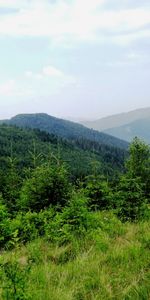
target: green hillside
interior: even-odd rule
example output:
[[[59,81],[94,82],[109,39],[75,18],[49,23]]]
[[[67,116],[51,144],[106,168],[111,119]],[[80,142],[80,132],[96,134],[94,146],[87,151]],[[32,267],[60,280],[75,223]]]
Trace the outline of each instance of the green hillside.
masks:
[[[33,167],[33,157],[35,154],[36,163],[38,164],[43,162],[43,160],[52,159],[52,160],[59,158],[67,164],[71,174],[72,178],[83,177],[88,174],[92,173],[93,163],[94,161],[97,162],[97,167],[101,173],[113,175],[117,170],[119,171],[123,169],[124,159],[128,153],[125,150],[109,146],[104,145],[84,139],[72,140],[69,141],[61,138],[54,134],[50,134],[37,130],[19,128],[14,126],[4,125],[0,125],[0,169],[4,172],[9,165],[9,161],[8,158],[12,157],[16,160],[16,164],[21,173],[22,173],[23,168]]]
[[[96,142],[110,146],[118,147],[120,148],[127,149],[128,145],[125,141],[118,139],[103,133],[101,133],[97,131],[89,129],[79,124],[50,116],[46,114],[21,114],[23,115],[18,115],[9,120],[5,121],[7,124],[21,126],[19,127],[37,128],[44,131],[48,132],[48,133],[57,135],[63,138],[65,138],[69,140],[76,140],[87,139],[91,141]]]

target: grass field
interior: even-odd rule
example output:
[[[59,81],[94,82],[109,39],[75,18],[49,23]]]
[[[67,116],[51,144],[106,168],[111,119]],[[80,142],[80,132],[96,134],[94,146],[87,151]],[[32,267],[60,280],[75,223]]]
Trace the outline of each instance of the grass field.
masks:
[[[97,229],[93,230],[87,231],[86,235],[79,237],[72,236],[72,241],[64,245],[53,244],[44,239],[38,239],[24,246],[19,246],[13,250],[1,253],[0,261],[7,269],[7,263],[11,264],[10,273],[1,269],[1,282],[0,299],[10,299],[59,300],[84,300],[113,299],[118,300],[122,299],[145,300],[150,299],[150,221],[134,224],[127,223],[123,224],[111,213],[96,213],[101,225]],[[15,294],[13,288],[16,289]]]

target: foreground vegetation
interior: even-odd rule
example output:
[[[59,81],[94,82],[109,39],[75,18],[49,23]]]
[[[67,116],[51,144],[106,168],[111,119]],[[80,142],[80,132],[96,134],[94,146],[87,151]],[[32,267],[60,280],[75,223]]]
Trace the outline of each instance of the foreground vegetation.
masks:
[[[63,244],[50,242],[47,238],[38,239],[26,244],[26,246],[18,246],[15,250],[2,253],[1,258],[2,267],[1,270],[1,280],[0,299],[24,299],[47,300],[52,299],[56,300],[87,299],[144,299],[146,300],[150,298],[150,267],[149,263],[150,249],[150,234],[149,232],[150,222],[147,221],[136,224],[127,223],[123,224],[111,213],[101,212],[103,213],[93,213],[96,222],[98,223],[95,229],[88,229],[85,235],[78,235],[72,234],[70,242]]]
[[[150,148],[141,141],[136,138],[130,146],[130,155],[125,164],[125,172],[120,174],[114,179],[101,173],[97,167],[97,161],[93,160],[93,166],[92,173],[75,181],[71,180],[67,167],[59,156],[51,152],[51,156],[44,158],[44,154],[38,154],[34,151],[30,153],[32,158],[30,166],[23,167],[19,170],[16,165],[16,158],[12,155],[5,160],[8,161],[7,173],[5,167],[1,175],[0,196],[0,246],[1,250],[0,263],[0,295],[1,299],[63,299],[150,299],[150,267],[149,263],[150,247],[150,236],[149,232],[150,218]]]

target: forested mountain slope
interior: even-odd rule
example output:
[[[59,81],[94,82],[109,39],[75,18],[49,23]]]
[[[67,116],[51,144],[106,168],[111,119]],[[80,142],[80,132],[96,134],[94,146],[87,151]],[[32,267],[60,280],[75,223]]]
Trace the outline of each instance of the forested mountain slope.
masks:
[[[82,177],[88,174],[92,173],[93,164],[96,164],[96,167],[99,168],[100,173],[110,174],[111,175],[115,173],[115,171],[123,169],[124,159],[127,153],[126,150],[101,144],[84,139],[78,139],[78,141],[69,141],[61,138],[55,135],[44,132],[37,129],[25,129],[14,126],[6,125],[0,125],[0,170],[5,173],[6,169],[8,169],[11,160],[15,160],[15,163],[22,174],[24,168],[28,168],[33,166],[33,164],[39,164],[49,160],[62,160],[68,165],[72,178]]]
[[[66,139],[71,140],[78,140],[85,139],[103,144],[110,146],[118,147],[120,148],[127,149],[128,145],[125,141],[118,139],[104,133],[101,133],[97,131],[89,129],[79,124],[65,120],[56,118],[43,113],[40,114],[24,114],[18,115],[9,120],[5,120],[4,122],[11,125],[16,125],[20,127],[37,128],[41,130],[43,130],[51,134],[54,134]]]

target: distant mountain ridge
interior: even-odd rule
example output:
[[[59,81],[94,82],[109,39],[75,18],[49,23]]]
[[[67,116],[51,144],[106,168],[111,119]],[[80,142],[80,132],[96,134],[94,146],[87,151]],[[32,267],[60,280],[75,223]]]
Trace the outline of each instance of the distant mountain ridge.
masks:
[[[47,132],[51,134],[54,134],[63,138],[70,140],[86,139],[91,141],[96,142],[110,146],[117,147],[125,149],[127,149],[128,145],[128,143],[122,140],[115,138],[110,135],[86,128],[86,127],[80,124],[65,120],[54,117],[44,113],[40,113],[36,114],[21,114],[14,117],[9,120],[0,121],[2,122],[0,123],[5,123],[11,125],[15,125],[19,127],[26,128],[30,128],[34,129],[36,128]]]
[[[146,143],[150,143],[150,107],[146,108],[144,108],[116,115],[111,116],[97,120],[93,122],[82,122],[82,125],[83,124],[89,128],[92,128],[103,132],[111,135],[120,139],[127,140],[125,141],[131,142],[134,137],[136,136],[140,138],[146,142]]]
[[[136,136],[144,141],[149,144],[150,142],[150,116],[149,118],[141,119],[135,121],[128,124],[122,126],[109,129],[103,132],[110,134],[119,138],[123,138],[125,140],[129,142]]]
[[[105,131],[108,129],[122,126],[130,123],[140,119],[144,119],[150,117],[150,107],[146,107],[148,108],[143,108],[134,110],[127,112],[119,114],[117,114],[106,117],[93,121],[83,121],[80,123],[89,128],[100,131]]]

